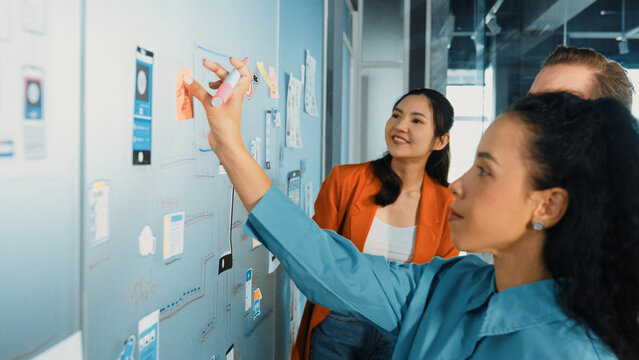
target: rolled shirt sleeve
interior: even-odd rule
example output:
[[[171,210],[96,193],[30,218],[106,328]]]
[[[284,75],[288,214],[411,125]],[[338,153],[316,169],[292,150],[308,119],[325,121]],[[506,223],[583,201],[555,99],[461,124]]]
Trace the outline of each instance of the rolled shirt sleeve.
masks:
[[[403,315],[414,294],[417,285],[431,282],[438,270],[440,261],[422,265],[386,261],[383,257],[363,254],[348,240],[329,230],[323,230],[275,187],[271,187],[249,215],[245,229],[265,245],[280,261],[297,286],[312,302],[342,313],[350,314],[363,320],[371,322],[387,332],[398,335]]]

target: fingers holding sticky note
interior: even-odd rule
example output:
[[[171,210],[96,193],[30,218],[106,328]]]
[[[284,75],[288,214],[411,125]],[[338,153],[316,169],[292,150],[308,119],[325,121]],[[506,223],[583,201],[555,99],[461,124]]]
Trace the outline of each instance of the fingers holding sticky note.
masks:
[[[190,68],[181,68],[178,74],[176,85],[176,99],[177,121],[182,121],[193,118],[193,96],[189,94],[184,84],[183,80],[186,75],[191,76]]]

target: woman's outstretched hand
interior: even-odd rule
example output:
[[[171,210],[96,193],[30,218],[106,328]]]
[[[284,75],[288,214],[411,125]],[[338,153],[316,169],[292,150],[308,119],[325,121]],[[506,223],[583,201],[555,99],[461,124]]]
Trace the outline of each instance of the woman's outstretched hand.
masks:
[[[241,60],[231,58],[230,62],[240,73],[240,80],[228,99],[222,106],[216,107],[211,104],[212,96],[207,90],[190,76],[185,76],[184,81],[188,91],[201,102],[204,107],[210,129],[208,137],[209,144],[220,160],[245,207],[249,213],[271,186],[271,181],[261,167],[252,157],[242,140],[241,127],[241,117],[244,94],[247,90],[252,77],[247,65]],[[208,85],[215,90],[230,73],[219,64],[209,60],[205,60],[203,65],[217,75],[221,79]]]
[[[212,96],[207,90],[190,76],[185,76],[185,84],[189,92],[201,102],[204,107],[210,128],[208,139],[212,149],[217,153],[219,147],[243,145],[241,134],[241,119],[243,100],[243,94],[246,92],[251,80],[251,74],[246,64],[240,60],[231,58],[230,62],[240,72],[240,79],[229,98],[223,106],[216,107],[211,104]],[[230,73],[218,63],[208,60],[204,60],[203,65],[208,69],[214,72],[221,80],[209,84],[209,87],[216,89],[228,75]]]

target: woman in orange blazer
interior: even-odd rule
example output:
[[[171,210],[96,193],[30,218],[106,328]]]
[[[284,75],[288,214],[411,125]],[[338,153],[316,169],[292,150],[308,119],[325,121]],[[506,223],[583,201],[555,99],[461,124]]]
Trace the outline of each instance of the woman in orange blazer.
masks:
[[[335,166],[322,185],[315,203],[314,219],[321,228],[333,230],[352,241],[360,251],[386,256],[390,260],[426,263],[436,256],[449,258],[459,254],[450,241],[450,231],[446,220],[453,197],[449,191],[447,179],[450,159],[449,132],[453,122],[453,108],[443,95],[432,89],[415,89],[406,94],[397,101],[384,131],[389,153],[370,163]],[[292,356],[293,360],[338,359],[389,359],[395,347],[375,328],[369,324],[320,306],[307,302]],[[395,244],[394,234],[407,234],[401,246]]]

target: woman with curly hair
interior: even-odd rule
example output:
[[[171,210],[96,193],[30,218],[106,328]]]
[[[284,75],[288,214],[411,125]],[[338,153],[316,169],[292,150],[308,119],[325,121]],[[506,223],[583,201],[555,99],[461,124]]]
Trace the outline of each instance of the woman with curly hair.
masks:
[[[250,215],[246,228],[276,255],[302,292],[313,302],[371,323],[397,341],[393,359],[590,359],[639,359],[639,136],[637,122],[623,105],[613,99],[583,100],[567,93],[552,93],[524,98],[490,124],[479,145],[474,166],[450,187],[455,198],[449,220],[453,244],[461,250],[493,253],[494,265],[488,265],[472,255],[450,259],[436,258],[426,264],[400,263],[360,252],[350,241],[331,231],[321,229],[271,183],[268,177],[247,151],[241,136],[242,95],[250,80],[250,72],[244,63],[232,61],[243,76],[230,101],[220,108],[210,106],[210,94],[190,78],[186,79],[189,90],[204,104],[211,130],[209,139]]]

